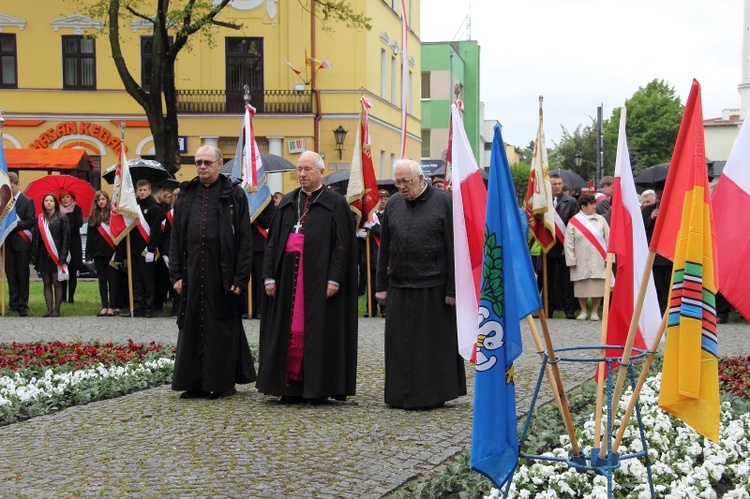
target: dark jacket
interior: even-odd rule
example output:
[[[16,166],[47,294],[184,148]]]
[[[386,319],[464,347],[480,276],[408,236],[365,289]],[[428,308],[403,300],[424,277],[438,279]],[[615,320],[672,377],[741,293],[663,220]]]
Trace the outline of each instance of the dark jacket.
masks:
[[[60,261],[65,264],[68,260],[70,239],[69,224],[67,217],[60,212],[56,212],[51,217],[48,224],[49,230],[56,247]],[[37,264],[39,254],[42,252],[47,253],[46,247],[39,232],[38,223],[36,223],[34,229],[31,258],[33,264]]]
[[[72,268],[75,269],[79,268],[82,262],[82,243],[80,234],[80,230],[83,224],[82,210],[80,206],[76,205],[71,213],[65,214],[69,222],[70,240],[69,248],[71,259],[70,263]]]
[[[33,200],[22,193],[20,193],[15,203],[16,214],[20,218],[14,229],[9,235],[7,239],[11,247],[16,251],[29,251],[32,247],[18,233],[23,230],[30,230],[33,232],[36,222],[36,214]]]
[[[275,213],[275,207],[272,201],[261,211],[261,212],[252,224],[252,237],[253,239],[252,248],[254,252],[264,252],[267,244],[267,237],[269,229]],[[264,229],[266,235],[264,236],[260,229],[260,228]]]
[[[390,198],[381,221],[381,244],[379,253],[376,286],[376,291],[386,291],[389,286],[412,288],[425,288],[446,285],[446,296],[455,296],[452,199],[448,192],[428,185],[425,191],[413,201],[405,201],[398,193]]]
[[[147,243],[136,226],[131,232],[131,255],[141,255],[143,250],[147,248],[148,252],[154,253],[159,247],[162,235],[161,228],[161,223],[164,218],[164,214],[160,206],[153,197],[150,196],[142,200],[138,199],[138,203],[144,218],[150,229],[149,242]]]
[[[114,251],[113,247],[112,249],[99,231],[99,226],[95,226],[87,225],[87,232],[85,256],[87,261],[91,261],[95,256],[104,256],[110,259]]]
[[[555,209],[566,226],[569,222],[570,219],[580,211],[580,207],[576,199],[563,193],[560,193],[557,198],[557,205]],[[556,241],[554,246],[549,251],[548,256],[551,257],[564,258],[564,249],[560,241]]]
[[[222,282],[225,292],[229,293],[232,284],[246,290],[251,273],[252,263],[252,242],[248,203],[246,195],[238,186],[239,182],[234,182],[222,174],[217,182],[222,182],[222,191],[220,199],[219,232],[221,255]],[[184,278],[187,274],[187,248],[185,239],[187,232],[188,216],[199,182],[197,176],[182,190],[176,202],[172,228],[169,258],[169,270],[172,283]]]

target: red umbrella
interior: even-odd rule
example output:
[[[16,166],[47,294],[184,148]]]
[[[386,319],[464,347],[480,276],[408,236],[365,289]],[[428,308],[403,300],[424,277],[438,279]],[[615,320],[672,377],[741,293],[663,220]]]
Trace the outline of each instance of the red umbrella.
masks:
[[[66,191],[72,193],[75,198],[76,205],[80,207],[84,218],[89,216],[93,199],[96,192],[92,186],[84,180],[68,175],[48,175],[30,183],[24,192],[28,196],[33,199],[37,213],[42,213],[42,202],[45,195],[49,193],[54,194],[59,199],[62,193]]]

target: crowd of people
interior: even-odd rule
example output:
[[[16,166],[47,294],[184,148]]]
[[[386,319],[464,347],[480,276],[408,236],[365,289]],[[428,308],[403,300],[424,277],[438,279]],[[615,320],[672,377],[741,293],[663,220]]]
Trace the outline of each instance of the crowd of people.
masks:
[[[207,144],[195,152],[196,177],[179,190],[157,189],[155,195],[148,180],[137,181],[136,192],[141,213],[138,229],[131,232],[130,253],[107,237],[112,202],[105,191],[96,191],[88,220],[85,258],[94,263],[98,276],[101,311],[96,315],[150,317],[171,300],[178,333],[173,386],[183,399],[228,397],[236,393],[236,385],[254,382],[260,392],[288,404],[342,401],[356,393],[359,296],[368,295],[370,304],[365,315],[385,317],[385,404],[406,410],[433,409],[466,394],[465,363],[458,353],[456,325],[452,201],[440,178],[429,180],[417,162],[403,158],[394,164],[394,192],[379,190],[379,206],[360,232],[345,197],[323,185],[325,166],[321,156],[308,150],[299,156],[297,168],[299,187],[286,194],[277,193],[251,224],[247,197],[237,181],[220,173],[223,162],[220,150]],[[558,174],[550,177],[555,211],[565,233],[547,254],[547,266],[536,265],[540,288],[546,283],[549,291],[549,315],[559,310],[569,319],[599,321],[604,285],[613,177],[604,177],[595,195],[570,196]],[[10,286],[10,310],[28,316],[29,261],[42,278],[47,316],[59,316],[62,302],[74,302],[76,272],[82,261],[79,230],[84,221],[72,193],[44,195],[42,213],[35,215],[33,202],[19,191],[17,175],[9,175],[20,222],[8,239],[7,273]],[[653,231],[661,193],[659,189],[642,193],[642,213],[648,235]],[[660,306],[665,310],[672,262],[656,260],[654,275]],[[258,372],[245,335],[242,318],[260,318]],[[132,267],[133,304],[125,304],[122,264]],[[720,308],[719,321],[727,321]]]

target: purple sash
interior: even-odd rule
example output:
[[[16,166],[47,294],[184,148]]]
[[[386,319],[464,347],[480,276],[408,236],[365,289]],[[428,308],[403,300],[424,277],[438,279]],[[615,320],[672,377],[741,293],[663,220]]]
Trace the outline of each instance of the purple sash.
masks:
[[[296,381],[302,380],[302,371],[304,344],[305,319],[304,300],[303,259],[304,237],[302,233],[290,233],[284,251],[298,254],[298,264],[293,276],[293,293],[291,311],[291,322],[286,372],[287,378]]]

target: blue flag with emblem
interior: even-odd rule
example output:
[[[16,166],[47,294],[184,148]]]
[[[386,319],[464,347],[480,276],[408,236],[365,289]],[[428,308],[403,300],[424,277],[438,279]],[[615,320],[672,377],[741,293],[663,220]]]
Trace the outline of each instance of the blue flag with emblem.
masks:
[[[489,478],[497,487],[501,487],[513,473],[518,461],[518,441],[513,362],[522,352],[520,320],[542,307],[528,246],[500,128],[495,124],[489,176],[478,326],[473,425],[471,455],[471,467]]]
[[[15,204],[9,179],[7,165],[4,154],[4,150],[2,142],[2,135],[0,131],[0,245],[2,245],[7,237],[17,224],[17,217],[15,208]]]

